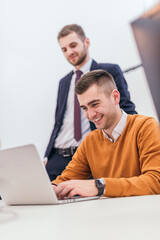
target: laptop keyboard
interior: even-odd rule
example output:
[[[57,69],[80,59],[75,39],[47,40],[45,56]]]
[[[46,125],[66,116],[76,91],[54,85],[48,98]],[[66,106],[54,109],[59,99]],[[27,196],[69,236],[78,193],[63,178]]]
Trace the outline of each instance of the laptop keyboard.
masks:
[[[65,197],[65,198],[61,200],[62,199],[58,200],[58,202],[67,203],[76,202],[74,201],[79,200],[85,198],[81,196],[75,196],[71,198]]]
[[[77,202],[89,200],[98,199],[99,197],[100,196],[89,197],[75,196],[71,198],[66,197],[62,200],[58,200],[59,205],[60,204],[63,203],[68,203]]]

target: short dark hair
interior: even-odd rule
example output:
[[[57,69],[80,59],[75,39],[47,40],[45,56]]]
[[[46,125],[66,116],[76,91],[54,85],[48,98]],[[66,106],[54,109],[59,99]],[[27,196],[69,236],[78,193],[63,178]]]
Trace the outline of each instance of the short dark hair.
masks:
[[[84,40],[86,37],[86,36],[83,29],[82,28],[82,27],[76,24],[69,24],[71,25],[67,25],[62,28],[58,34],[57,39],[58,37],[58,42],[60,38],[64,37],[73,32],[77,33],[77,34],[83,42]]]
[[[75,87],[75,93],[78,95],[80,95],[84,93],[88,88],[94,84],[101,87],[101,85],[108,94],[109,94],[115,89],[117,89],[116,84],[111,74],[104,70],[96,70],[89,72],[84,75],[83,76],[81,79],[79,79]]]

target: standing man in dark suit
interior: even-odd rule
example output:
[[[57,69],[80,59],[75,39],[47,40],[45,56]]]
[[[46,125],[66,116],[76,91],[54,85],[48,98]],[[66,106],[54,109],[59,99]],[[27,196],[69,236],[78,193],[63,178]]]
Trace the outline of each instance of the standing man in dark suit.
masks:
[[[87,120],[82,112],[77,113],[77,108],[76,103],[76,97],[74,91],[75,82],[81,76],[86,73],[90,71],[98,69],[102,69],[108,71],[113,77],[116,83],[118,89],[120,93],[120,106],[126,113],[131,114],[136,114],[135,105],[131,102],[127,84],[122,72],[119,66],[115,64],[105,63],[98,63],[91,59],[89,53],[90,40],[86,37],[82,27],[75,24],[64,26],[58,35],[58,41],[62,51],[65,57],[70,64],[74,66],[74,70],[61,79],[59,85],[55,118],[54,126],[47,149],[45,155],[48,160],[46,165],[46,169],[51,180],[53,180],[63,171],[70,161],[77,148],[84,138],[90,131],[96,129],[95,125]],[[78,120],[78,119],[80,119],[80,124]]]

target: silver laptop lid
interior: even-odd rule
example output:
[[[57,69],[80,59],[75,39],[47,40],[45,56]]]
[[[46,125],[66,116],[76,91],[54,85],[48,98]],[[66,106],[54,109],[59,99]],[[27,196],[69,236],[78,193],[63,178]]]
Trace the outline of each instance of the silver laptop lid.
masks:
[[[8,149],[0,150],[0,194],[5,202],[9,205],[17,205],[40,204],[60,204],[76,202],[98,199],[100,196],[88,197],[74,197],[71,199],[67,198],[63,200],[58,200],[58,199],[53,189],[47,173],[44,165],[42,162],[34,145],[30,144],[31,145],[27,145]]]
[[[39,156],[35,146],[31,144],[32,145],[27,145],[8,149],[0,150],[0,194],[2,198],[8,205],[39,204],[57,204],[58,200],[56,195],[52,187],[44,165]]]

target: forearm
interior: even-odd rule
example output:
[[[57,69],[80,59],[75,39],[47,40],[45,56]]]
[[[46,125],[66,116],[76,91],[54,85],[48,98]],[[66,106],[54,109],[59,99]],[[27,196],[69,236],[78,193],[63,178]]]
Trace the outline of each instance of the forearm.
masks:
[[[58,184],[62,182],[74,179],[84,180],[88,179],[91,175],[90,169],[86,161],[84,159],[82,164],[82,161],[78,159],[77,154],[76,152],[72,160],[68,165],[64,171],[63,170],[62,174],[57,177],[53,182],[53,183]]]
[[[126,113],[131,114],[135,114],[137,113],[135,109],[135,104],[131,101],[127,83],[119,66],[117,64],[116,71],[117,69],[114,79],[115,81],[118,89],[120,93],[120,106]]]
[[[139,176],[128,178],[104,178],[105,180],[105,191],[104,196],[113,197],[136,196],[141,195],[145,195],[160,194],[160,182],[159,184],[160,178],[160,174],[156,173],[154,174],[150,173],[148,174],[144,174]]]

